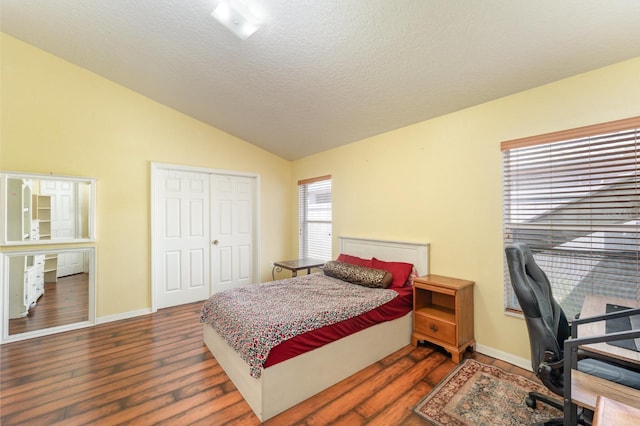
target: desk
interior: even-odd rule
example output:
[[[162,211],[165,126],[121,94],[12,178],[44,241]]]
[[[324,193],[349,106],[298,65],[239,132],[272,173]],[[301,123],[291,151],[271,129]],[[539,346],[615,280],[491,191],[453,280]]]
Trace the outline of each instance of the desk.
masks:
[[[575,425],[577,418],[577,406],[584,407],[590,410],[595,410],[597,405],[597,399],[603,396],[633,407],[640,407],[640,391],[621,385],[617,383],[584,373],[576,369],[577,361],[577,349],[580,348],[585,351],[601,354],[611,358],[618,358],[627,362],[636,363],[640,362],[640,353],[635,351],[608,344],[603,342],[591,343],[590,340],[601,340],[606,331],[606,319],[591,323],[578,324],[576,338],[569,339],[564,342],[564,420],[564,424]],[[591,317],[606,314],[606,303],[628,306],[633,305],[630,301],[599,296],[587,296],[583,305],[580,319],[575,322],[586,321]]]
[[[588,318],[606,313],[606,304],[615,304],[625,306],[632,308],[638,307],[638,304],[633,301],[609,297],[590,295],[586,295],[580,316],[580,318]],[[585,345],[583,349],[631,362],[640,363],[640,352],[604,343],[594,343],[596,344]],[[578,326],[578,337],[585,337],[599,335],[604,335],[606,331],[606,326],[605,321],[600,321]]]
[[[640,411],[639,409],[603,396],[598,396],[593,422],[593,426],[605,426],[609,425],[624,426],[635,426],[640,424]]]
[[[310,273],[312,268],[317,268],[322,266],[327,262],[319,259],[309,258],[302,258],[300,259],[274,262],[274,265],[272,271],[272,277],[275,281],[275,272],[276,270],[280,271],[284,269],[290,270],[292,273],[292,277],[296,277],[299,270],[307,269],[307,273]]]

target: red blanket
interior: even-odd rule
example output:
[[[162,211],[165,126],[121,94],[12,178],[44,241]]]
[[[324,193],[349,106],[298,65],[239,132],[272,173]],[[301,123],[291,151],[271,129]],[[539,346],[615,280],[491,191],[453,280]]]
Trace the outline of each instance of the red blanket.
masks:
[[[398,297],[372,310],[355,317],[302,334],[287,340],[272,348],[264,365],[265,368],[312,350],[380,323],[393,320],[402,317],[411,311],[413,306],[413,288],[409,285],[391,290],[398,292]]]

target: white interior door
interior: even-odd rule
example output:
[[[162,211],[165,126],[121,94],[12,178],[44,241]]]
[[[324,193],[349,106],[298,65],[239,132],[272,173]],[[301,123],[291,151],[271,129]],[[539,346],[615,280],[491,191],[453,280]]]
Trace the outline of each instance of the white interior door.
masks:
[[[210,294],[210,266],[209,213],[210,193],[208,173],[161,169],[156,169],[154,173],[154,203],[153,207],[154,221],[154,285],[157,307],[161,308],[205,300]]]
[[[256,178],[244,176],[233,176],[221,174],[212,174],[211,179],[212,193],[211,208],[212,268],[212,293],[235,287],[254,283],[255,239],[255,220]]]
[[[71,181],[60,181],[44,179],[40,181],[40,195],[51,195],[51,239],[57,240],[72,239],[77,237],[76,208],[76,184]]]

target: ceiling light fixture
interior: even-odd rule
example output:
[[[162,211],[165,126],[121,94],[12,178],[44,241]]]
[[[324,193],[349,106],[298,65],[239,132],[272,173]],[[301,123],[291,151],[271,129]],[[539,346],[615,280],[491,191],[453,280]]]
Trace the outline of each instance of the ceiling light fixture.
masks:
[[[212,16],[242,40],[246,40],[250,36],[260,27],[262,23],[260,18],[255,15],[244,1],[232,0],[220,0],[220,2],[211,14]]]

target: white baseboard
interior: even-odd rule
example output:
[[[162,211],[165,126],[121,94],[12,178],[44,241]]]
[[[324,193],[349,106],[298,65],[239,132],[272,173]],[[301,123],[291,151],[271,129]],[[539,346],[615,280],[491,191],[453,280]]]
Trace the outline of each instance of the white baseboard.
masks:
[[[152,312],[151,308],[146,308],[138,310],[126,312],[102,317],[96,318],[96,324],[101,324],[120,320],[127,319],[139,316],[151,314]]]
[[[476,350],[481,353],[488,356],[504,361],[529,371],[532,369],[530,359],[521,358],[505,352],[497,350],[493,348],[479,344],[476,344]]]

